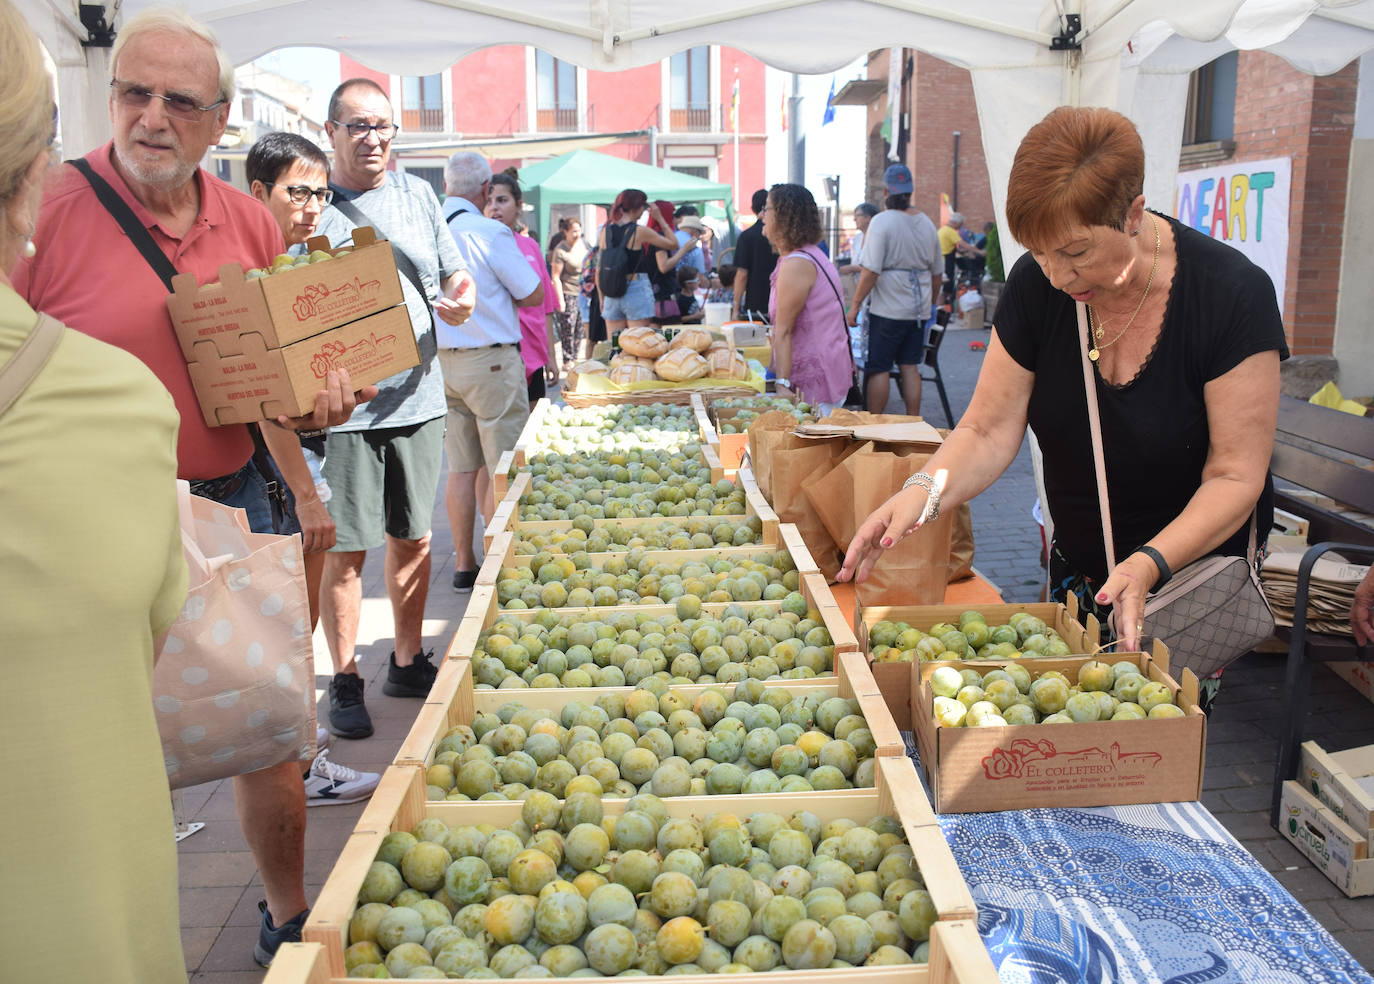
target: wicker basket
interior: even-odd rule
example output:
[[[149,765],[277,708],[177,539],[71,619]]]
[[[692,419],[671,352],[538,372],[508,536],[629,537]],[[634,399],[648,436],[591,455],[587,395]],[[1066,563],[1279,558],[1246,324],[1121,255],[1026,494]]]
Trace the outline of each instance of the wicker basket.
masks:
[[[667,384],[662,388],[646,389],[620,392],[580,393],[564,390],[560,396],[568,406],[576,408],[615,405],[642,405],[658,403],[686,405],[691,403],[692,394],[707,392],[713,397],[742,397],[760,394],[755,390],[746,386],[733,387],[717,386],[706,388],[680,384]]]

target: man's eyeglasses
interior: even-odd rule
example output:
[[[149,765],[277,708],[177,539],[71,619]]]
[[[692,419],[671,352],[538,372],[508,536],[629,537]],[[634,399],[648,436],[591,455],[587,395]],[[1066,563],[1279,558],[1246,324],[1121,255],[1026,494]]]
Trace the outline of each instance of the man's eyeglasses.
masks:
[[[322,206],[331,203],[334,192],[328,188],[313,188],[302,185],[281,185],[291,203],[297,206],[305,206],[313,195]],[[278,186],[277,183],[269,182],[268,187]]]
[[[159,93],[141,85],[112,78],[110,85],[117,102],[126,107],[134,109],[142,109],[148,106],[153,98],[163,100],[167,114],[175,118],[194,122],[200,120],[202,114],[223,105],[227,100],[222,97],[209,105],[201,106],[196,98],[182,93],[165,94]]]
[[[335,125],[344,127],[352,139],[364,139],[370,131],[375,131],[379,140],[384,141],[390,140],[399,131],[400,127],[391,122],[372,123],[356,122],[345,122],[337,120],[331,120]]]

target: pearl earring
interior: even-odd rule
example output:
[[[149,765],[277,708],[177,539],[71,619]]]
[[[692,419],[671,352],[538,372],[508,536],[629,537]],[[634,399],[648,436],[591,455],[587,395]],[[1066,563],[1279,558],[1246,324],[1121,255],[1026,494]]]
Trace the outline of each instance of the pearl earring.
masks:
[[[26,238],[21,249],[21,254],[24,259],[33,259],[36,255],[36,246],[31,239]]]

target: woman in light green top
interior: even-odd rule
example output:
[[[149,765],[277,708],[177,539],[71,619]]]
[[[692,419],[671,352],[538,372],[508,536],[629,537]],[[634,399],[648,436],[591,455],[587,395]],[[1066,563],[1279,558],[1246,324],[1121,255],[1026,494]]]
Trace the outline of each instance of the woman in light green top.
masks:
[[[5,678],[0,694],[0,771],[7,787],[0,813],[0,867],[6,882],[0,897],[0,943],[6,980],[89,981],[153,984],[187,981],[180,939],[173,819],[151,696],[154,639],[171,625],[185,599],[187,575],[181,545],[175,492],[177,414],[167,391],[137,358],[80,333],[65,330],[49,360],[0,418],[0,627]],[[53,161],[54,99],[36,39],[8,0],[0,0],[0,366],[7,365],[38,319],[13,289],[8,275],[30,248],[46,173]]]

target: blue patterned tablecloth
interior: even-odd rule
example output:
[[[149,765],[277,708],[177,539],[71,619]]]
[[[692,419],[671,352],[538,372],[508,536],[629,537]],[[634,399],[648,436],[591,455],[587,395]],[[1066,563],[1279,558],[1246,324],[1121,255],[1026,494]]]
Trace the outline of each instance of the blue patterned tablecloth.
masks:
[[[1138,984],[1316,984],[1372,984],[1373,979],[1289,893],[1197,802],[1086,809],[1048,809],[940,816],[941,827],[979,909],[979,929],[1003,984],[1070,982]],[[920,765],[913,743],[908,739],[908,752]]]

